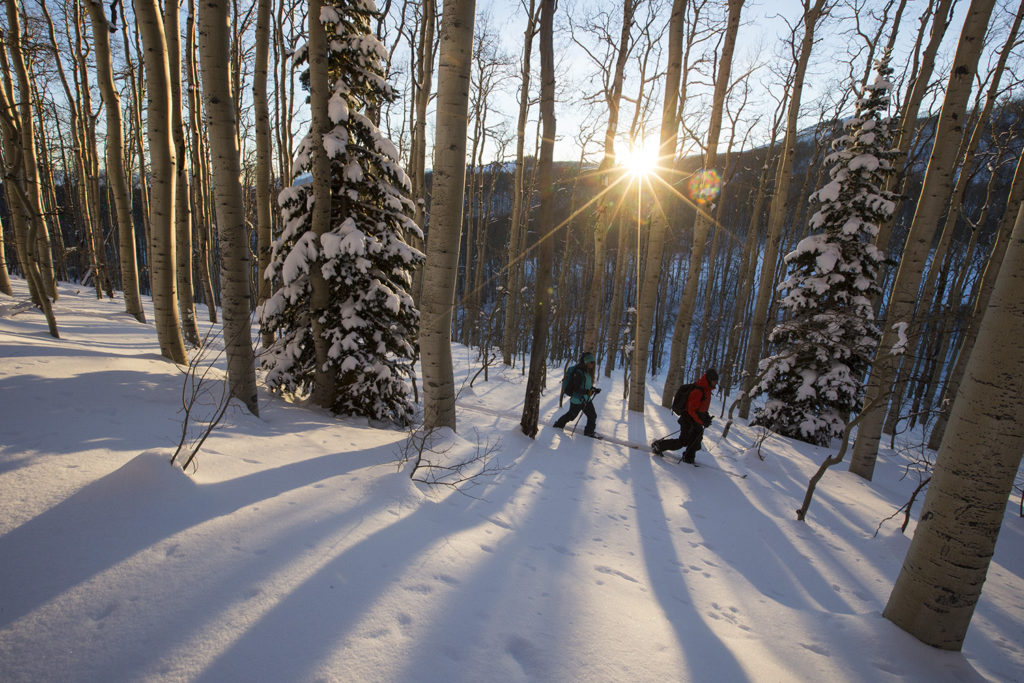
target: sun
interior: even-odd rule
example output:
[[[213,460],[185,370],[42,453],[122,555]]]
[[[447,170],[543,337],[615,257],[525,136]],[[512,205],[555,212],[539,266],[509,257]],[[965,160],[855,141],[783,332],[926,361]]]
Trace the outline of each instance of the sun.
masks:
[[[631,175],[635,177],[644,177],[654,172],[658,165],[658,156],[657,151],[653,146],[635,143],[628,146],[625,152],[620,155],[620,160],[622,165],[627,171]]]

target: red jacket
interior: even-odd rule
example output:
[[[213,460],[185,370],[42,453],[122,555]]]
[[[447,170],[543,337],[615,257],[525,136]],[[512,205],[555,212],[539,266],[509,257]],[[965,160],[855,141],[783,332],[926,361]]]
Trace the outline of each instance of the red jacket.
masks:
[[[704,424],[699,414],[700,413],[708,412],[712,393],[710,383],[707,379],[706,375],[702,375],[696,382],[701,391],[691,391],[687,399],[686,412],[696,424]]]

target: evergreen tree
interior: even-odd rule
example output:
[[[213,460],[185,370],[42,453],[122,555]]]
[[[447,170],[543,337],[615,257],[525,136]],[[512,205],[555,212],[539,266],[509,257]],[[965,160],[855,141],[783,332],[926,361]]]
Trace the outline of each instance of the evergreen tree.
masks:
[[[337,386],[331,389],[333,412],[407,424],[414,411],[406,378],[411,375],[420,318],[410,293],[413,271],[423,260],[423,254],[408,244],[412,236],[422,239],[422,233],[412,219],[411,182],[400,166],[398,151],[371,119],[384,103],[398,96],[385,79],[386,50],[369,28],[376,9],[371,0],[331,0],[323,4],[319,16],[326,32],[331,96],[327,107],[333,128],[322,137],[331,166],[330,229],[319,238],[312,230],[313,185],[296,183],[280,192],[283,230],[273,247],[270,266],[264,275],[280,285],[260,310],[262,332],[273,333],[276,341],[263,358],[267,384],[275,390],[304,393],[313,389],[316,361],[310,305],[310,269],[319,268],[330,290],[330,306],[319,321],[328,347],[329,376],[337,378]],[[311,168],[312,132],[301,141],[292,173],[297,177]],[[305,47],[296,54],[300,61],[308,58]]]
[[[808,223],[815,233],[802,240],[785,259],[791,270],[787,279],[779,285],[785,319],[772,330],[769,340],[776,353],[759,363],[760,380],[753,388],[752,395],[767,393],[767,403],[756,411],[752,424],[764,425],[777,433],[814,444],[827,445],[831,438],[840,435],[850,414],[859,411],[863,398],[863,380],[881,336],[871,303],[879,290],[876,276],[885,256],[872,244],[879,225],[891,217],[897,196],[882,189],[893,170],[892,123],[887,114],[891,88],[888,55],[878,63],[876,81],[865,86],[854,117],[844,124],[844,133],[833,142],[833,151],[825,160],[830,166],[830,182],[810,196],[819,207]]]

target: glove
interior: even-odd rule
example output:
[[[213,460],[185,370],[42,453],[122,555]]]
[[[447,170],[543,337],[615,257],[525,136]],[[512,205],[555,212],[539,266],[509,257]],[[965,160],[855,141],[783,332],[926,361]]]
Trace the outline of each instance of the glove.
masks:
[[[595,396],[601,392],[601,388],[597,387],[593,387],[591,390],[591,396]]]
[[[700,414],[701,419],[705,428],[709,428],[712,423],[712,418],[709,414],[705,412]]]

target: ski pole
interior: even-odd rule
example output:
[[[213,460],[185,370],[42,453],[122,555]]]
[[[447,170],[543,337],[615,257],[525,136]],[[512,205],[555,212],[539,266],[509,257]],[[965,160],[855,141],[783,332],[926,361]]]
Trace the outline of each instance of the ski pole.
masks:
[[[575,435],[575,432],[576,426],[579,420],[583,413],[582,408],[580,412],[577,416],[573,422],[571,433],[573,435]]]
[[[581,409],[579,413],[573,423],[571,434],[575,435],[575,429],[580,417],[583,415],[584,409],[587,404],[592,402],[592,396],[588,395],[585,399],[581,405]]]
[[[682,427],[681,427],[675,431],[664,437],[659,438],[658,441],[664,440],[676,435],[677,434],[681,432]]]

